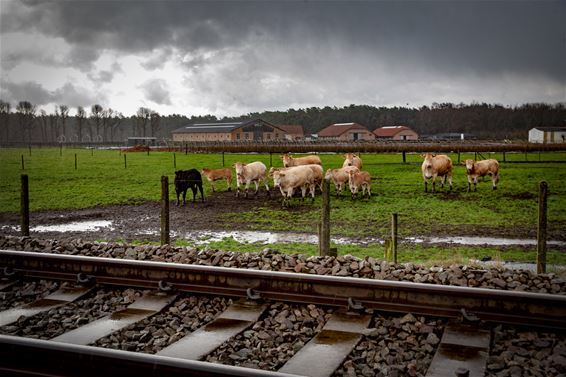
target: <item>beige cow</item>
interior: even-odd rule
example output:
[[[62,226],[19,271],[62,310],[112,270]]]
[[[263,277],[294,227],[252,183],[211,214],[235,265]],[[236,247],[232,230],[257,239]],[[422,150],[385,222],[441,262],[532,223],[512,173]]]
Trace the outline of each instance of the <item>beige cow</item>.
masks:
[[[428,180],[432,179],[432,192],[435,192],[435,181],[437,177],[441,177],[441,183],[443,188],[447,177],[450,186],[450,190],[452,190],[452,161],[447,155],[438,155],[430,153],[422,154],[424,160],[421,167],[423,179],[424,180],[425,192],[427,192],[427,188]]]
[[[326,171],[325,178],[326,180],[330,180],[334,183],[336,192],[336,196],[341,196],[344,187],[347,182],[349,182],[349,171],[359,172],[359,169],[355,166],[348,166],[338,169],[329,169]]]
[[[354,166],[361,170],[363,165],[361,158],[359,157],[355,154],[351,153],[343,154],[345,159],[343,163],[343,167],[352,166]]]
[[[203,168],[202,173],[207,179],[211,185],[213,193],[215,191],[214,182],[218,180],[222,180],[223,178],[226,182],[228,187],[227,191],[231,191],[232,173],[231,169],[227,168],[217,169]]]
[[[304,165],[314,164],[318,165],[322,165],[320,157],[314,155],[310,155],[302,157],[294,158],[288,153],[286,153],[280,156],[283,162],[284,167],[290,167]]]
[[[236,172],[237,180],[237,188],[236,197],[238,197],[240,192],[240,185],[245,184],[245,197],[248,198],[248,190],[250,183],[254,182],[256,187],[255,196],[259,191],[259,186],[261,183],[265,184],[266,189],[268,197],[270,194],[269,187],[266,172],[266,167],[261,161],[258,161],[247,164],[239,162],[235,162],[234,167]]]
[[[317,185],[322,192],[323,170],[322,166],[315,164],[309,164],[307,165],[300,165],[302,166],[306,166],[313,170],[314,176],[314,181],[316,187]],[[285,167],[279,168],[271,167],[269,171],[269,176],[273,178],[273,173],[276,171],[284,171],[291,168],[291,167],[287,168]]]
[[[312,169],[308,166],[298,166],[296,167],[278,169],[271,169],[270,172],[273,176],[274,186],[279,188],[283,197],[282,205],[283,207],[290,206],[290,202],[295,189],[301,189],[302,198],[303,202],[308,188],[314,202],[315,188],[315,175]]]
[[[367,191],[368,200],[371,196],[371,177],[368,171],[357,171],[351,170],[348,172],[349,180],[349,186],[353,200],[354,199],[361,187],[362,193],[362,197],[366,195],[366,189]]]
[[[499,180],[499,164],[497,160],[493,159],[489,159],[480,161],[476,161],[469,159],[465,161],[466,171],[468,182],[468,187],[467,192],[470,192],[472,182],[474,186],[474,192],[477,188],[477,178],[489,175],[491,176],[493,190],[497,190],[497,184]]]

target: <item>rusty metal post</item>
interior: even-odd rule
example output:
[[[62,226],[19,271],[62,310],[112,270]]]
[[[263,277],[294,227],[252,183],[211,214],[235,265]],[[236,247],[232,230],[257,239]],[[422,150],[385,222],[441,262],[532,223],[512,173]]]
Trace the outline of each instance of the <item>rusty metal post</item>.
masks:
[[[169,219],[169,203],[168,176],[162,176],[161,179],[161,245],[170,244],[170,236],[169,232],[170,228]]]
[[[397,246],[398,224],[398,217],[397,213],[393,213],[392,216],[392,222],[391,245],[393,260],[394,263],[397,263]]]
[[[329,255],[330,243],[330,183],[327,179],[323,181],[322,200],[321,223],[320,227],[319,238],[319,255],[324,256]]]
[[[28,174],[21,174],[21,206],[20,211],[21,219],[20,223],[21,231],[21,236],[29,236],[29,187]]]
[[[546,250],[547,228],[547,206],[548,186],[546,181],[541,181],[539,185],[539,211],[538,216],[537,239],[537,273],[546,273]]]

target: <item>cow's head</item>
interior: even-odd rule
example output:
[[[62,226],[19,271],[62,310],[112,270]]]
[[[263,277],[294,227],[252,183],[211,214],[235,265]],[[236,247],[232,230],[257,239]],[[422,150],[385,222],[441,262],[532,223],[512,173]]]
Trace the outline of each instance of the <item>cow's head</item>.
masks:
[[[292,160],[292,158],[289,153],[285,153],[280,156],[282,160],[284,167],[288,167],[290,163]]]
[[[466,171],[469,173],[473,172],[474,166],[475,161],[470,159],[466,159],[468,160],[465,160]]]
[[[435,154],[430,153],[426,153],[421,155],[424,159],[422,166],[423,176],[427,179],[431,178],[433,175],[433,167],[432,165]]]
[[[332,177],[334,173],[334,170],[336,169],[327,169],[326,173],[325,174],[325,178],[326,180],[330,180]]]
[[[351,166],[353,165],[353,161],[356,156],[357,155],[350,153],[346,153],[348,154],[344,154],[345,161],[345,165],[347,166]]]

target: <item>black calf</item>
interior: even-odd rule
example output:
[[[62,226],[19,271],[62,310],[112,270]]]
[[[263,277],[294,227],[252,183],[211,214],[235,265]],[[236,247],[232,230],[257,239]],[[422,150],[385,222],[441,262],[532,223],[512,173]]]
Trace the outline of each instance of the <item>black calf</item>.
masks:
[[[193,203],[196,199],[197,187],[200,191],[202,202],[204,199],[202,184],[202,178],[200,173],[195,169],[191,169],[189,170],[181,170],[175,171],[175,177],[174,181],[177,199],[176,204],[178,207],[180,194],[182,193],[183,205],[185,204],[185,199],[188,188],[191,188],[193,195]]]

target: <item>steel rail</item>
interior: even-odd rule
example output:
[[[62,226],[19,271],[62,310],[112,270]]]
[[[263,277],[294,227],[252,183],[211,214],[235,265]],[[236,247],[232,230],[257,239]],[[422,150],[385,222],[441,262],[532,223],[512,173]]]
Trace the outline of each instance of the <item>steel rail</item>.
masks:
[[[0,335],[0,375],[9,376],[32,376],[85,377],[113,376],[128,377],[163,376],[179,377],[192,376],[238,376],[261,377],[298,377],[298,375],[231,366],[198,361],[185,360],[156,355],[101,348],[90,346],[83,346],[36,339]],[[21,362],[25,359],[30,362]]]
[[[336,306],[356,306],[393,312],[399,312],[448,317],[461,317],[463,312],[485,321],[562,329],[566,329],[566,295],[560,295],[450,286],[393,281],[316,275],[182,264],[79,256],[0,250],[0,266],[15,270],[16,274],[23,277],[68,280],[76,280],[78,274],[92,276],[98,284],[125,285],[146,288],[170,287],[179,291],[217,295],[244,297],[256,296],[264,299]]]

